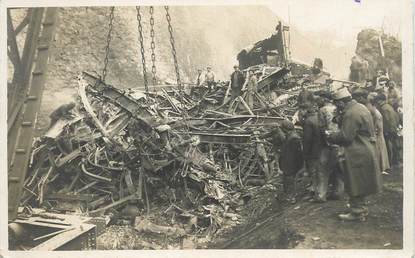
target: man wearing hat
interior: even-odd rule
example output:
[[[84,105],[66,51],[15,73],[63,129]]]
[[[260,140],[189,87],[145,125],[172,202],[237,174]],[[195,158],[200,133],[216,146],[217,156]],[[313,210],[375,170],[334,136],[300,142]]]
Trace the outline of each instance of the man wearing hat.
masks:
[[[338,111],[342,113],[340,120],[340,131],[327,134],[327,140],[332,143],[338,144],[344,147],[344,156],[340,161],[344,176],[345,184],[345,188],[350,198],[350,211],[347,213],[339,214],[339,218],[343,220],[353,221],[358,220],[365,221],[368,211],[365,198],[369,195],[378,193],[382,186],[379,166],[376,149],[376,138],[373,121],[369,110],[363,105],[352,99],[351,94],[344,86],[333,93],[334,104],[337,106]]]
[[[205,81],[207,84],[209,91],[211,91],[215,85],[215,74],[212,70],[210,66],[207,66],[207,71],[205,75]]]
[[[243,73],[240,70],[238,65],[234,65],[234,71],[231,75],[231,81],[230,79],[231,87],[231,101],[240,95],[242,87],[243,87],[245,80]]]

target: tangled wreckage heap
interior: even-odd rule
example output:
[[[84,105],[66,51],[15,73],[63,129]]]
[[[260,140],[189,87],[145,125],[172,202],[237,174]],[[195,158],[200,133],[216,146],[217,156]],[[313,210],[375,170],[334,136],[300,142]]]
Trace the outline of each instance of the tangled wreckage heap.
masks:
[[[326,84],[315,84],[304,78],[310,77],[310,68],[300,64],[287,62],[283,65],[253,64],[244,70],[260,71],[262,75],[258,82],[258,89],[253,108],[249,108],[244,101],[245,94],[233,101],[228,101],[229,82],[219,83],[213,91],[208,91],[203,87],[187,87],[183,90],[171,87],[152,92],[146,92],[136,89],[120,90],[85,72],[80,75],[78,98],[70,118],[61,118],[41,137],[35,141],[20,204],[24,213],[34,207],[57,213],[77,214],[90,217],[106,217],[119,224],[135,223],[135,229],[141,232],[161,233],[173,237],[183,237],[187,235],[203,236],[208,242],[217,231],[240,223],[245,219],[258,216],[282,191],[272,136],[274,130],[278,130],[279,123],[286,119],[291,120],[297,108],[297,97],[300,90],[305,87],[310,90],[322,90]]]

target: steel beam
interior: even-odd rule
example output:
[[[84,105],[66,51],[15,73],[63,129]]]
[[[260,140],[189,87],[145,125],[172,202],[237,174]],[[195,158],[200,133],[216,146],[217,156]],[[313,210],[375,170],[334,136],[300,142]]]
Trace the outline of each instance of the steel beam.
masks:
[[[251,142],[251,135],[249,134],[241,134],[223,133],[219,133],[199,132],[189,132],[190,135],[194,135],[199,137],[200,142],[205,143],[226,144],[250,144]]]
[[[21,23],[16,27],[15,32],[16,35],[20,33],[30,22],[30,17],[31,9],[28,9],[27,13],[25,17]]]
[[[9,57],[12,62],[14,66],[14,77],[21,74],[22,70],[22,65],[19,51],[16,38],[16,34],[13,26],[12,19],[9,8],[7,11],[7,43],[10,49],[8,52],[8,54],[10,53]]]
[[[21,65],[20,73],[15,73],[13,77],[11,91],[8,95],[8,133],[13,134],[8,137],[9,139],[16,139],[15,131],[10,131],[15,122],[24,103],[28,88],[28,83],[30,79],[30,72],[32,71],[34,54],[35,56],[40,31],[44,8],[31,8],[28,12],[30,19],[30,23],[26,35],[24,47],[21,60],[19,56],[19,58]],[[16,34],[14,30],[13,34]],[[14,146],[14,143],[10,144]]]
[[[8,148],[9,152],[8,191],[8,210],[9,220],[13,220],[16,216],[25,177],[28,166],[33,139],[36,121],[40,107],[43,90],[47,72],[47,66],[49,55],[49,46],[54,36],[57,14],[57,8],[47,8],[45,18],[43,29],[40,38],[33,39],[33,41],[40,41],[45,47],[38,47],[35,67],[33,71],[27,98],[19,113],[19,117],[15,120],[19,123],[14,123],[12,127],[16,134],[14,139],[9,139],[10,148]],[[43,14],[43,8],[40,12],[36,8],[35,12]],[[30,67],[31,65],[26,64],[26,67]]]

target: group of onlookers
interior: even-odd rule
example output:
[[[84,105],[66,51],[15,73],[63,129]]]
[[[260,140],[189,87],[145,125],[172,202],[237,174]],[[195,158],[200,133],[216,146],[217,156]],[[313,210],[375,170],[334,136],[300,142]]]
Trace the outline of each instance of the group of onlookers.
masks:
[[[330,199],[343,199],[345,191],[349,197],[350,211],[338,216],[344,220],[364,220],[368,214],[365,197],[378,192],[381,188],[381,174],[390,174],[392,165],[398,165],[402,159],[402,138],[400,132],[402,125],[402,103],[400,95],[395,83],[380,70],[373,80],[368,80],[364,85],[346,84],[331,90],[310,91],[304,86],[297,98],[299,110],[292,121],[285,120],[271,133],[276,154],[277,168],[282,171],[284,188],[288,194],[288,198],[292,203],[296,201],[294,188],[298,174],[311,180],[306,198],[314,202],[325,202]],[[246,77],[236,64],[230,78],[230,86],[231,101],[242,95],[249,107],[253,108],[253,97],[257,90],[259,72],[248,70]],[[327,83],[328,74],[322,71],[322,60],[317,58],[314,63],[310,77],[313,82],[319,84]],[[196,85],[204,85],[210,91],[215,84],[215,76],[209,66],[203,77],[199,69]]]
[[[295,176],[301,171],[311,180],[306,199],[316,202],[325,202],[329,199],[342,199],[344,191],[349,195],[350,212],[338,216],[344,220],[364,220],[369,212],[365,202],[365,197],[378,192],[381,188],[381,174],[390,174],[392,165],[399,165],[402,160],[402,138],[400,132],[402,125],[401,101],[395,83],[388,79],[384,83],[376,84],[368,83],[364,86],[342,86],[332,91],[324,90],[314,92],[308,91],[305,87],[298,96],[298,117],[294,122],[302,128],[302,136],[293,129],[289,129],[280,154],[280,167],[283,172],[285,187],[289,193],[290,198],[294,203],[292,188]],[[304,170],[300,164],[304,159]],[[280,128],[288,128],[285,124]]]

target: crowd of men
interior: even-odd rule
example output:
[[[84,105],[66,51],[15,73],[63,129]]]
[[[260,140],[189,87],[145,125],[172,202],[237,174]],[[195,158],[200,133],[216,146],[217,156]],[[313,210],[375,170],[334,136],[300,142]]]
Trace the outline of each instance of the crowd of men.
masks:
[[[343,199],[347,193],[350,209],[347,213],[339,214],[341,220],[360,221],[365,220],[369,212],[366,203],[366,197],[379,192],[382,186],[381,177],[390,173],[392,165],[399,165],[402,160],[402,139],[400,132],[402,125],[402,102],[394,82],[390,80],[387,74],[381,71],[372,79],[368,79],[364,85],[358,84],[343,84],[335,86],[327,73],[322,70],[323,64],[321,59],[316,58],[308,81],[317,84],[326,84],[326,89],[312,92],[303,87],[297,98],[299,109],[292,121],[284,121],[270,134],[274,146],[276,167],[282,173],[284,189],[290,202],[296,202],[297,190],[295,186],[299,178],[308,178],[310,182],[305,199],[319,203],[334,199]],[[230,87],[231,101],[245,93],[245,99],[249,107],[253,108],[253,96],[257,90],[258,74],[251,70],[245,76],[236,64],[230,78]],[[210,66],[202,76],[202,70],[198,70],[198,75],[196,81],[197,86],[207,85],[207,90],[212,90],[215,84],[215,76]]]
[[[349,198],[350,212],[339,214],[339,218],[343,220],[360,221],[365,220],[369,212],[366,203],[366,196],[380,192],[382,186],[381,177],[390,173],[392,166],[400,165],[402,160],[402,139],[400,132],[402,125],[402,111],[401,100],[394,82],[380,71],[378,76],[364,85],[348,84],[329,90],[321,90],[313,93],[304,88],[300,93],[298,98],[299,104],[298,118],[294,122],[302,128],[302,137],[297,133],[293,133],[293,125],[288,128],[288,133],[280,153],[280,167],[283,172],[283,176],[291,178],[284,181],[288,190],[295,177],[301,170],[300,163],[304,160],[304,174],[312,179],[307,198],[314,202],[325,202],[330,199],[341,199],[345,192]],[[287,131],[287,127],[282,128]]]

